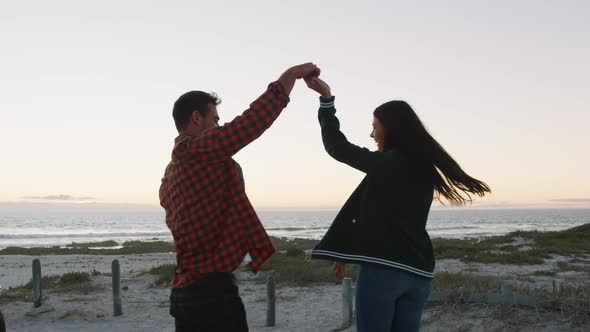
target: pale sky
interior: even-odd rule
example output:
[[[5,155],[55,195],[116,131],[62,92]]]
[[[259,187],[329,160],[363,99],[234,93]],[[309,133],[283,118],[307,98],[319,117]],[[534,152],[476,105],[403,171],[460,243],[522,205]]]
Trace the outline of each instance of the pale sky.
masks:
[[[402,3],[395,1],[253,1],[94,1],[10,1],[0,5],[0,202],[84,201],[157,205],[159,185],[177,133],[170,113],[176,97],[189,90],[215,91],[224,102],[218,107],[222,124],[239,114],[290,66],[310,61],[322,68],[322,76],[331,86],[343,131],[353,143],[375,149],[370,133],[373,110],[382,103],[397,98],[409,102],[435,138],[450,152],[469,174],[490,184],[494,194],[476,203],[489,206],[590,206],[590,3],[586,1],[441,1]],[[323,150],[317,120],[318,96],[299,81],[291,96],[291,103],[269,131],[234,157],[243,166],[248,194],[256,208],[312,208],[341,206],[364,175],[330,158]]]

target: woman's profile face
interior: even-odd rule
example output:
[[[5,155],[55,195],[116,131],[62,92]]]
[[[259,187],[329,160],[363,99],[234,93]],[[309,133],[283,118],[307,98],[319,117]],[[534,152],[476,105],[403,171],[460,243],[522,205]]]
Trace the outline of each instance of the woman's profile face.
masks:
[[[375,141],[377,145],[378,151],[383,151],[385,140],[385,135],[383,127],[381,123],[378,118],[374,117],[373,120],[372,125],[373,129],[370,135]]]

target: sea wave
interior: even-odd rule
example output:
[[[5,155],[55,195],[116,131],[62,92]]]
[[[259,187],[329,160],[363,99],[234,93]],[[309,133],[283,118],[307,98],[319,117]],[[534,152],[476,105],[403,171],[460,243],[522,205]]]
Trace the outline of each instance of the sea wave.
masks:
[[[462,226],[458,225],[456,226],[447,226],[435,227],[437,226],[429,227],[428,230],[431,231],[437,231],[456,230],[460,230],[475,229],[479,229],[482,227],[474,226]]]
[[[325,227],[270,227],[264,228],[268,231],[307,231],[322,230],[326,230],[330,227],[323,226]]]

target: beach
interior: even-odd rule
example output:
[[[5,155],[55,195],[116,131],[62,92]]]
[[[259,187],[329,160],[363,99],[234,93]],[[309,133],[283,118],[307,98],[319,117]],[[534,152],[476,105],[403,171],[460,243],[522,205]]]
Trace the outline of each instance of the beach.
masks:
[[[8,331],[174,331],[174,320],[169,314],[169,285],[163,284],[157,285],[157,275],[145,273],[151,269],[176,263],[173,252],[164,252],[98,255],[74,254],[64,255],[46,254],[42,256],[0,253],[0,309],[5,317]],[[277,245],[277,252],[270,261],[270,267],[255,275],[246,269],[239,269],[235,273],[247,314],[250,331],[332,331],[342,326],[342,286],[326,276],[319,282],[295,282],[300,276],[291,276],[282,263],[308,274],[308,266],[317,262],[307,262],[305,254],[297,251],[311,245],[306,241],[296,242],[285,240]],[[461,289],[493,292],[497,281],[514,283],[516,291],[543,287],[550,289],[552,284],[566,285],[578,293],[589,289],[590,257],[589,253],[551,254],[539,261],[532,261],[526,264],[512,264],[474,261],[467,256],[450,259],[443,249],[452,247],[442,242],[437,245],[441,258],[437,259],[435,288],[456,290]],[[447,301],[443,302],[429,302],[423,316],[421,331],[581,331],[590,329],[590,317],[586,308],[555,310],[509,305],[496,305]],[[40,259],[43,276],[79,272],[88,274],[90,280],[80,285],[45,290],[42,306],[34,310],[29,290],[14,291],[31,279],[31,265],[34,258]],[[276,326],[266,328],[266,277],[271,273],[277,276],[276,303]],[[114,318],[111,280],[111,264],[114,259],[120,261],[123,315]],[[513,236],[509,239],[494,238],[494,242],[505,248],[503,255],[524,258],[508,248],[511,244],[523,252],[535,246],[525,237]],[[497,259],[492,251],[489,256],[481,256],[479,260]],[[354,325],[343,331],[355,331]],[[580,234],[579,229],[566,234]]]
[[[120,263],[122,275],[121,287],[126,290],[122,291],[123,316],[113,317],[111,277],[103,275],[93,276],[91,284],[97,288],[90,291],[80,290],[48,295],[40,309],[50,306],[51,310],[32,317],[26,315],[33,311],[32,303],[16,302],[0,305],[6,318],[8,331],[145,331],[149,330],[174,331],[174,319],[168,314],[169,303],[168,298],[170,291],[168,287],[152,287],[153,277],[149,275],[138,276],[136,272],[165,264],[174,264],[175,254],[163,253],[161,254],[144,254],[125,256],[57,255],[40,257],[44,274],[61,274],[73,271],[87,271],[110,272],[112,260],[117,259]],[[249,324],[252,331],[325,331],[339,327],[341,323],[340,310],[341,286],[335,284],[311,285],[303,287],[277,287],[276,327],[265,327],[266,315],[266,287],[264,276],[245,271],[236,272],[241,297],[245,304]],[[19,286],[31,278],[31,256],[0,256],[1,280],[9,287]]]

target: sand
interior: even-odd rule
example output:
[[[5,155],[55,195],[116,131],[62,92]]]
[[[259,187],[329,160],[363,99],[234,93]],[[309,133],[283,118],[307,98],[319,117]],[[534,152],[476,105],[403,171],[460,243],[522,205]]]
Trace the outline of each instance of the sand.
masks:
[[[14,302],[0,306],[6,319],[7,331],[174,331],[174,322],[168,311],[169,288],[153,286],[154,275],[138,275],[138,271],[165,264],[174,263],[174,255],[170,253],[118,256],[68,255],[49,255],[40,257],[43,275],[80,271],[110,272],[112,259],[119,259],[122,271],[122,291],[123,316],[113,317],[111,277],[102,275],[92,276],[92,283],[97,289],[85,292],[48,293],[40,309],[33,309],[32,303]],[[304,287],[277,287],[276,327],[265,327],[266,315],[266,294],[265,277],[262,273],[256,276],[249,272],[241,271],[236,274],[246,309],[250,331],[332,331],[342,325],[341,286],[336,284],[317,284]],[[589,322],[559,312],[507,306],[492,306],[477,304],[431,304],[425,309],[421,331],[555,331],[590,330]],[[561,258],[556,258],[541,266],[504,266],[496,264],[463,263],[456,260],[438,260],[436,269],[448,271],[477,271],[481,274],[500,275],[525,275],[532,270],[549,270]],[[31,255],[0,256],[0,284],[4,289],[24,284],[31,279]],[[588,278],[587,274],[582,273],[571,278]],[[354,325],[343,331],[355,331]]]
[[[58,274],[75,271],[88,272],[95,270],[101,272],[110,272],[112,259],[119,259],[122,276],[121,287],[127,290],[122,291],[123,316],[113,317],[111,277],[101,275],[92,277],[92,284],[102,289],[86,292],[74,292],[48,295],[40,309],[49,308],[48,312],[40,313],[32,308],[32,304],[19,302],[2,305],[1,309],[6,318],[8,331],[145,331],[174,331],[174,320],[169,314],[169,288],[153,286],[154,277],[149,275],[138,276],[138,271],[165,264],[174,263],[174,254],[140,254],[127,256],[53,255],[40,257],[43,275]],[[263,274],[255,275],[250,272],[242,271],[237,274],[240,293],[244,302],[251,331],[328,331],[341,326],[341,286],[335,284],[317,285],[306,287],[278,287],[276,293],[276,325],[272,327],[265,327],[266,317],[266,287]],[[32,259],[35,257],[16,255],[14,256],[0,256],[0,282],[3,288],[14,287],[25,283],[31,279]],[[353,327],[344,331],[354,331]],[[31,313],[37,314],[31,317]]]

